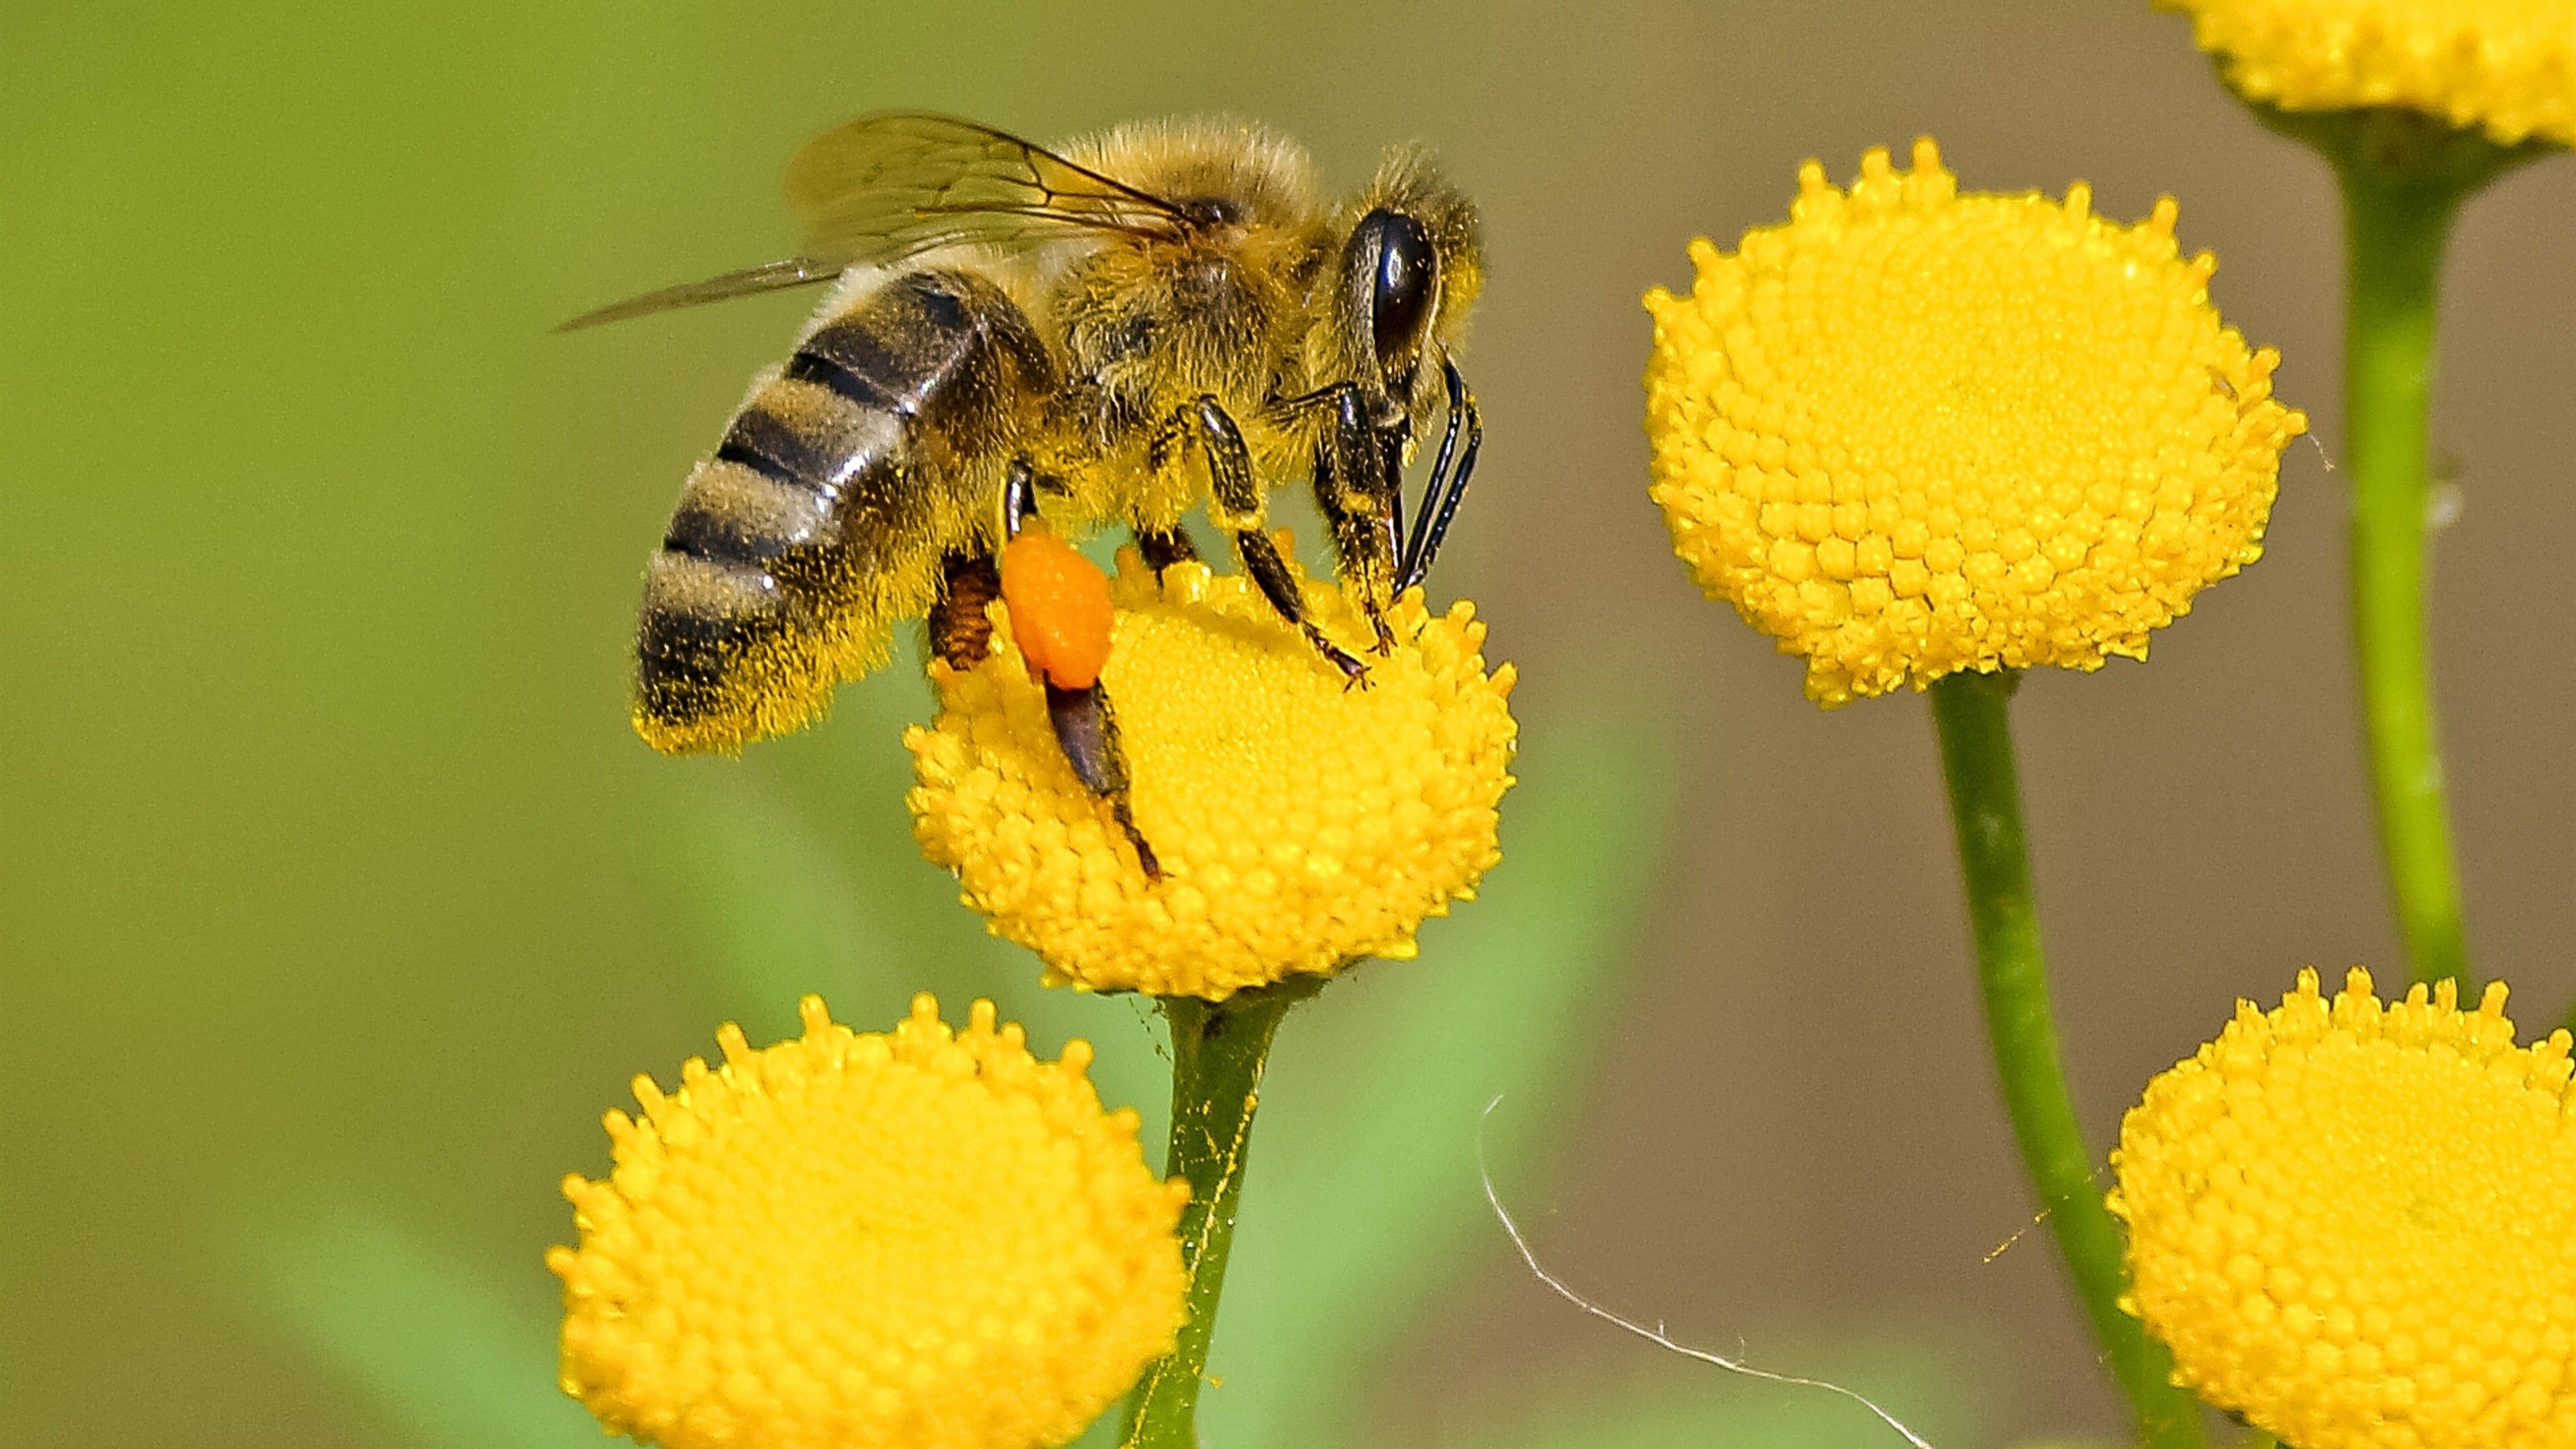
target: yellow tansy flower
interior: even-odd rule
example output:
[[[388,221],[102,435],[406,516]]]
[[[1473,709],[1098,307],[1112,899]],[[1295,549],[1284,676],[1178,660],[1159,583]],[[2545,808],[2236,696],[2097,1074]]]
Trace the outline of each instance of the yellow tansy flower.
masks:
[[[2174,1351],[2177,1379],[2299,1449],[2563,1449],[2576,1443],[2576,1089],[2571,1089],[2568,1032],[2519,1049],[2501,983],[2489,986],[2478,1011],[2459,1011],[2451,982],[2383,1007],[2358,969],[2334,999],[2323,998],[2313,971],[2269,1014],[2244,1001],[2220,1037],[2154,1080],[2123,1122],[2111,1208],[2129,1222],[2132,1310]]]
[[[2157,0],[2160,7],[2190,14],[2199,46],[2219,58],[2227,82],[2246,97],[2294,112],[2393,106],[2424,112],[2509,145],[2534,137],[2576,146],[2576,0]]]
[[[1360,957],[1411,957],[1418,923],[1472,892],[1497,859],[1497,803],[1508,786],[1516,727],[1505,702],[1515,675],[1507,663],[1488,672],[1479,652],[1485,629],[1464,602],[1436,618],[1410,593],[1390,612],[1393,653],[1367,656],[1367,686],[1355,689],[1270,607],[1249,579],[1186,562],[1166,570],[1161,585],[1131,550],[1120,558],[1112,649],[1103,676],[1131,772],[1133,817],[1161,861],[1162,879],[1149,882],[1103,806],[1076,779],[1052,731],[1043,695],[1010,642],[1007,607],[994,608],[996,653],[970,672],[931,665],[942,708],[932,726],[908,734],[919,780],[909,799],[926,856],[958,872],[966,902],[989,917],[992,930],[1035,951],[1053,982],[1215,999],[1299,973],[1329,972]],[[1300,578],[1310,615],[1345,640],[1370,639],[1369,626],[1342,591]]]
[[[1088,1044],[1069,1042],[1060,1063],[1033,1060],[1017,1025],[996,1028],[992,1003],[977,1001],[964,1030],[951,1033],[927,994],[891,1034],[858,1034],[831,1022],[819,998],[804,998],[802,1036],[754,1052],[735,1025],[721,1029],[722,1067],[689,1060],[674,1095],[636,1079],[644,1120],[608,1113],[616,1168],[606,1181],[566,1180],[582,1243],[547,1255],[566,1288],[561,1381],[609,1430],[673,1449],[1025,1449],[1072,1440],[1167,1348],[1180,1321],[1184,1280],[1175,1228],[1187,1186],[1157,1180],[1143,1165],[1133,1111],[1104,1112],[1086,1075]]]
[[[1848,194],[1808,162],[1788,224],[1747,231],[1734,255],[1696,240],[1692,294],[1648,293],[1656,334],[1646,378],[1654,496],[1696,581],[1807,663],[1807,693],[1826,707],[1954,672],[2050,665],[2097,669],[2109,655],[2144,657],[2149,632],[2187,611],[2197,590],[2258,558],[2282,449],[2306,421],[2270,396],[2277,356],[2222,326],[2207,297],[2211,257],[2178,258],[2171,199],[2134,227],[2099,220],[2081,183],[2059,204],[2036,194],[1962,195],[1927,138],[1906,175],[1873,149]]]

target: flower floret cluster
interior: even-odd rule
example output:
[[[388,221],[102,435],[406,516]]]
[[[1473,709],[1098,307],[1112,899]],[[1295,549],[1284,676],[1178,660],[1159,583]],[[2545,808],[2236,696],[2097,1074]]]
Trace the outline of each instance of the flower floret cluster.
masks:
[[[2154,1080],[2123,1123],[2111,1207],[2128,1222],[2133,1311],[2173,1350],[2178,1380],[2300,1449],[2422,1449],[2576,1445],[2576,1089],[2571,1089],[2569,1033],[2517,1048],[2501,984],[2490,985],[2478,1010],[2460,1011],[2450,983],[2383,1005],[2359,969],[2336,996],[2323,997],[2313,971],[2270,1013],[2245,1002],[2218,1038]]]
[[[1436,617],[1411,592],[1389,611],[1392,651],[1366,655],[1366,687],[1352,688],[1246,579],[1188,561],[1157,574],[1129,550],[1111,587],[1117,613],[1103,679],[1131,777],[1133,820],[1160,860],[1161,878],[1148,878],[1101,802],[1076,778],[1053,732],[1045,699],[1013,645],[1007,605],[994,606],[996,652],[970,671],[930,666],[943,708],[931,725],[908,734],[918,779],[909,799],[926,856],[957,871],[964,897],[998,933],[1035,951],[1053,982],[1212,999],[1367,957],[1410,958],[1419,922],[1468,897],[1498,856],[1498,803],[1512,781],[1511,665],[1487,669],[1480,652],[1485,629],[1465,602]],[[1300,579],[1308,614],[1339,639],[1367,641],[1372,631],[1345,591]]]
[[[860,1035],[830,1021],[819,998],[805,998],[802,1036],[754,1051],[734,1025],[721,1030],[722,1066],[690,1060],[673,1094],[637,1078],[642,1120],[608,1114],[616,1168],[607,1180],[566,1179],[582,1243],[548,1254],[565,1291],[561,1382],[612,1431],[673,1449],[842,1449],[1032,1449],[1073,1439],[1172,1342],[1185,1285],[1174,1227],[1188,1190],[1144,1168],[1134,1112],[1104,1112],[1085,1074],[1090,1048],[1076,1040],[1057,1063],[1033,1059],[1018,1026],[997,1027],[991,1002],[977,1002],[964,1029],[951,1031],[926,995],[893,1033]]]
[[[1917,143],[1910,175],[1873,150],[1847,193],[1809,162],[1788,223],[1748,231],[1732,255],[1699,240],[1690,295],[1649,292],[1656,336],[1646,379],[1654,487],[1679,553],[1701,586],[1806,662],[1808,694],[1827,707],[1960,671],[2052,665],[2096,669],[2110,656],[2143,657],[2150,632],[2188,611],[2198,590],[2259,557],[2282,449],[2306,421],[2271,397],[2276,358],[2221,324],[2206,295],[2213,259],[2179,257],[2170,199],[2134,227],[2097,218],[2080,183],[2059,203],[2038,195],[1962,195],[1929,139]]]
[[[2228,82],[2244,96],[2297,112],[2395,106],[2423,112],[2508,145],[2535,138],[2576,146],[2576,7],[2565,0],[2158,0],[2161,7],[2190,14],[2199,46],[2219,58]]]

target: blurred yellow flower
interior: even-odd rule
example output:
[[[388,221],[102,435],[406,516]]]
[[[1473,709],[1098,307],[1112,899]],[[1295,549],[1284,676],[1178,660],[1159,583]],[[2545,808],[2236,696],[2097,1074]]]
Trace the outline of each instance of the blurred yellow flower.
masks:
[[[2197,590],[2258,558],[2282,449],[2306,421],[2270,396],[2277,356],[2222,326],[2206,295],[2211,257],[2178,258],[2170,198],[2136,227],[2096,219],[2080,182],[2060,204],[2036,194],[1962,195],[1929,138],[1917,142],[1910,176],[1873,149],[1848,194],[1808,162],[1788,224],[1747,231],[1734,255],[1694,241],[1695,284],[1688,298],[1650,291],[1655,343],[1646,375],[1653,486],[1681,556],[1703,588],[1807,663],[1807,693],[1827,707],[1951,673],[2045,665],[2098,669],[2108,655],[2144,657],[2149,632],[2187,611]]]
[[[1472,892],[1497,859],[1497,802],[1508,787],[1516,727],[1505,702],[1515,675],[1507,663],[1488,672],[1478,652],[1485,632],[1465,602],[1436,618],[1410,593],[1390,613],[1393,653],[1369,657],[1366,687],[1354,688],[1269,606],[1249,579],[1185,562],[1155,575],[1129,550],[1112,585],[1118,615],[1104,679],[1132,777],[1132,811],[1164,874],[1149,882],[1103,807],[1076,779],[1053,733],[1043,696],[1011,644],[1006,605],[994,608],[996,653],[970,672],[931,665],[943,709],[932,725],[908,733],[919,780],[909,799],[926,857],[959,873],[964,901],[990,918],[992,930],[1037,952],[1052,982],[1212,999],[1371,956],[1410,958],[1418,923]],[[1367,622],[1342,591],[1300,578],[1310,615],[1338,638],[1369,639]]]
[[[2128,1221],[2133,1311],[2173,1350],[2178,1380],[2299,1449],[2563,1449],[2576,1443],[2576,1090],[2571,1090],[2568,1032],[2517,1049],[2501,983],[2489,986],[2478,1011],[2460,1012],[2451,982],[2383,1007],[2358,969],[2334,999],[2322,998],[2314,970],[2269,1014],[2244,1001],[2218,1039],[2154,1080],[2123,1123],[2111,1209]]]
[[[2393,106],[2424,112],[2509,145],[2534,137],[2576,146],[2576,4],[2568,0],[2156,0],[2160,7],[2190,14],[2199,47],[2218,57],[2228,83],[2247,98],[2295,112]]]
[[[673,1449],[1027,1449],[1072,1440],[1168,1347],[1180,1319],[1184,1279],[1174,1226],[1188,1190],[1145,1169],[1133,1111],[1104,1112],[1086,1075],[1088,1044],[1069,1042],[1060,1064],[1033,1060],[1018,1025],[996,1028],[992,1003],[976,1001],[964,1031],[951,1033],[927,994],[891,1034],[858,1034],[831,1022],[818,997],[802,1001],[803,1036],[754,1052],[733,1024],[719,1031],[725,1064],[686,1063],[675,1095],[636,1079],[645,1121],[607,1114],[616,1167],[607,1181],[566,1180],[582,1242],[547,1255],[566,1288],[561,1381],[609,1430]]]

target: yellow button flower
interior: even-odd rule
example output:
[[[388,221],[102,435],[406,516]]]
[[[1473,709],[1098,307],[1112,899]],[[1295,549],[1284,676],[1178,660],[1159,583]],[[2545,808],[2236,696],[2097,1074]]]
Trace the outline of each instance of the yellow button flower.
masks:
[[[2277,356],[2222,326],[2207,297],[2211,257],[2178,258],[2170,198],[2136,227],[2099,220],[2080,182],[2060,204],[2035,194],[1962,195],[1927,138],[1907,176],[1873,149],[1848,194],[1807,163],[1788,224],[1748,231],[1734,255],[1696,240],[1692,294],[1648,293],[1656,334],[1646,378],[1654,496],[1696,581],[1807,663],[1807,693],[1826,707],[1954,672],[2052,665],[2097,669],[2109,655],[2144,657],[2149,632],[2187,611],[2197,590],[2258,558],[2282,449],[2306,421],[2270,396]]]
[[[2244,1001],[2218,1039],[2154,1080],[2123,1122],[2111,1208],[2129,1222],[2132,1310],[2174,1351],[2177,1379],[2299,1449],[2563,1449],[2576,1443],[2576,1089],[2570,1089],[2569,1033],[2518,1049],[2501,984],[2490,985],[2478,1011],[2460,1012],[2450,982],[2383,1007],[2358,969],[2337,997],[2324,999],[2313,971],[2269,1014]]]
[[[583,1241],[547,1255],[566,1288],[561,1381],[609,1430],[673,1449],[1030,1449],[1072,1440],[1171,1345],[1185,1285],[1175,1227],[1187,1186],[1159,1181],[1143,1166],[1133,1111],[1104,1112],[1086,1075],[1088,1044],[1069,1042],[1060,1064],[1033,1060],[1017,1025],[996,1028],[991,1002],[976,1002],[965,1030],[951,1033],[927,994],[891,1034],[858,1034],[831,1022],[818,997],[802,1001],[803,1036],[754,1052],[734,1025],[719,1031],[725,1064],[686,1063],[679,1092],[666,1096],[645,1076],[634,1085],[646,1119],[607,1114],[616,1167],[607,1181],[565,1180]]]
[[[2576,4],[2568,0],[2158,0],[2160,7],[2190,14],[2200,48],[2218,57],[2227,82],[2243,95],[2293,112],[2393,106],[2424,112],[2509,145],[2534,137],[2576,146]]]
[[[919,780],[909,799],[926,857],[959,873],[964,901],[989,917],[994,932],[1033,949],[1055,983],[1217,999],[1299,973],[1326,973],[1361,957],[1410,958],[1418,923],[1472,892],[1497,859],[1497,802],[1512,781],[1511,665],[1487,671],[1479,652],[1485,629],[1464,602],[1433,618],[1414,592],[1389,612],[1394,652],[1367,656],[1367,686],[1352,689],[1243,577],[1184,562],[1156,578],[1129,550],[1113,583],[1114,639],[1103,677],[1131,772],[1133,818],[1159,858],[1163,878],[1149,882],[1106,810],[1076,779],[1051,728],[1043,695],[1011,643],[1006,605],[994,608],[996,653],[970,672],[931,665],[942,708],[932,726],[908,734]],[[1370,628],[1342,591],[1300,578],[1309,612],[1331,635],[1367,641]]]

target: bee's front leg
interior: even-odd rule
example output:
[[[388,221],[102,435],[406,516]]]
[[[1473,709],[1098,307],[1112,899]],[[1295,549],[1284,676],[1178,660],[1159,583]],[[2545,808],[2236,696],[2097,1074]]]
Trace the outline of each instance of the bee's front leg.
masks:
[[[1357,385],[1345,382],[1290,401],[1287,410],[1318,409],[1327,419],[1314,447],[1313,488],[1318,509],[1330,527],[1341,579],[1357,586],[1375,636],[1375,653],[1390,654],[1394,642],[1384,615],[1393,602],[1403,524],[1399,466],[1402,436],[1369,427]]]
[[[1322,657],[1342,672],[1349,685],[1366,687],[1367,666],[1332,642],[1308,617],[1293,574],[1265,529],[1266,493],[1255,474],[1247,447],[1236,424],[1213,396],[1202,396],[1178,410],[1162,429],[1158,441],[1196,443],[1208,463],[1211,486],[1209,512],[1216,525],[1231,535],[1244,568],[1279,615],[1300,630]]]

